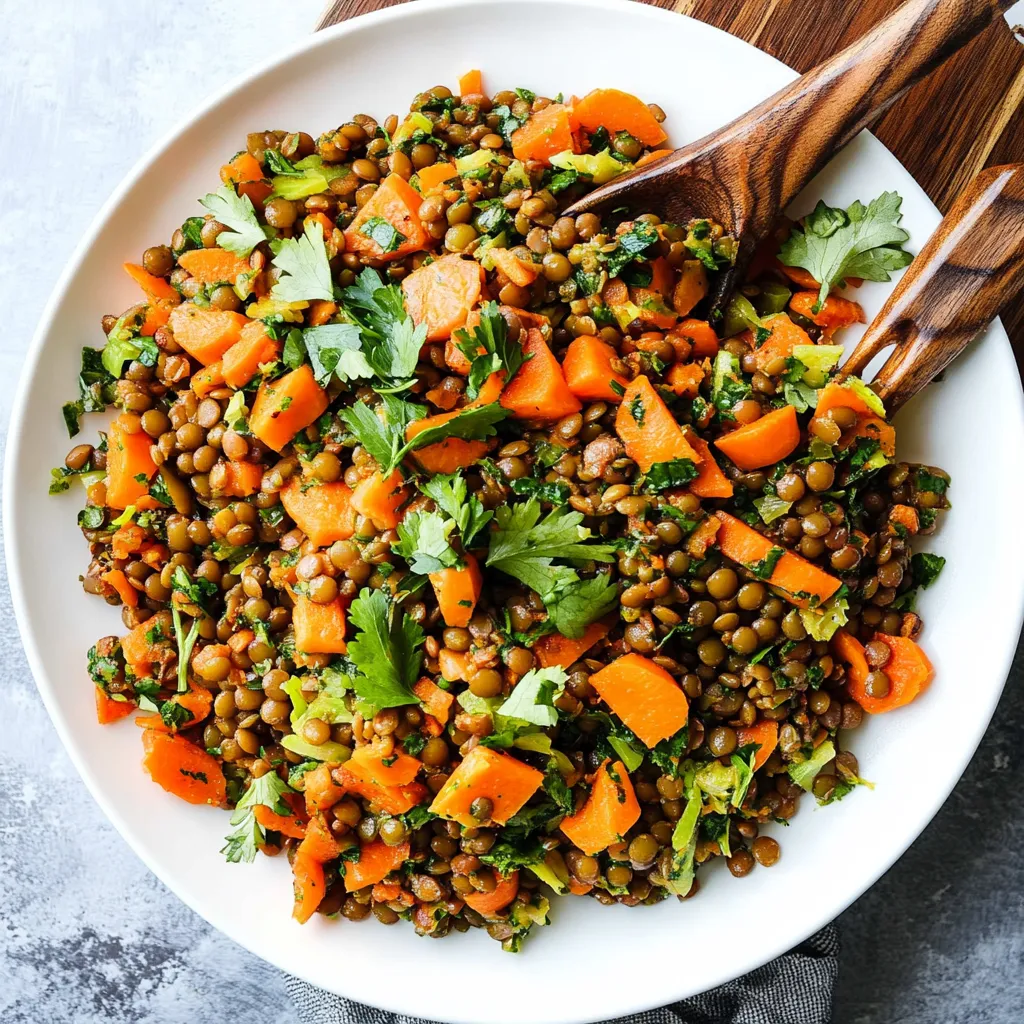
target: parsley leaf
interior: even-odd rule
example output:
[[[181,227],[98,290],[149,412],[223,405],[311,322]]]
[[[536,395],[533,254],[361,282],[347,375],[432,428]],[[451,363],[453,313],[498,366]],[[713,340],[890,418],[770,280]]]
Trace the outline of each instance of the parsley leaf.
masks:
[[[392,547],[393,552],[406,560],[412,572],[425,575],[460,565],[462,560],[457,552],[452,548],[449,538],[456,525],[456,521],[437,512],[409,512],[397,528],[399,539]]]
[[[603,255],[608,275],[615,278],[631,262],[642,258],[649,248],[659,241],[659,236],[655,226],[643,221],[636,221],[630,230],[616,237],[616,248],[609,253]]]
[[[271,297],[282,302],[296,302],[316,300],[333,301],[333,281],[324,243],[323,229],[319,222],[315,222],[298,238],[282,239],[280,249],[272,262],[284,274],[271,289]]]
[[[930,587],[938,577],[947,561],[944,557],[924,552],[914,554],[911,559],[911,567],[914,584],[924,589]]]
[[[389,601],[382,590],[364,591],[351,604],[349,614],[351,623],[360,631],[348,644],[348,658],[359,673],[352,679],[354,692],[360,700],[378,709],[419,703],[411,688],[419,677],[423,654],[419,650],[425,639],[424,632],[414,620]]]
[[[900,227],[902,198],[896,192],[885,192],[865,206],[857,200],[846,210],[828,207],[822,200],[794,231],[780,250],[780,259],[785,265],[805,268],[821,285],[814,311],[818,311],[831,290],[850,276],[873,281],[889,281],[891,272],[908,266],[913,257],[901,247],[910,235]]]
[[[682,487],[693,480],[698,476],[698,471],[694,461],[684,458],[658,463],[654,463],[647,472],[642,488],[645,493],[660,493],[666,489]]]
[[[200,202],[217,220],[233,230],[229,232],[221,232],[218,236],[217,245],[239,256],[247,256],[255,246],[266,240],[266,233],[259,223],[252,203],[248,196],[239,196],[232,187],[224,185],[213,193],[207,194]]]
[[[325,388],[335,374],[342,382],[373,377],[374,373],[361,349],[361,336],[359,328],[352,324],[327,324],[288,332],[282,360],[294,370],[308,358],[318,384]]]
[[[273,770],[258,778],[253,778],[249,787],[238,801],[230,820],[231,825],[239,826],[234,833],[226,837],[226,844],[221,851],[229,862],[252,862],[259,848],[265,841],[265,834],[255,817],[255,806],[266,806],[276,814],[288,816],[292,814],[291,807],[282,799],[285,794],[294,791]]]
[[[405,310],[401,289],[396,285],[385,285],[377,271],[367,267],[359,275],[354,284],[345,288],[342,293],[346,316],[359,327],[362,343],[362,350],[368,365],[385,386],[377,390],[404,390],[412,384],[412,375],[419,359],[419,353],[426,340],[426,324],[416,326]]]
[[[359,233],[373,241],[381,250],[381,255],[387,254],[396,251],[402,243],[406,241],[406,237],[389,222],[380,216],[375,216],[368,219],[359,229]]]
[[[917,469],[915,476],[915,485],[917,490],[930,492],[941,496],[945,494],[950,482],[944,478],[931,473],[926,469],[921,467]]]
[[[497,303],[490,301],[481,306],[479,324],[471,334],[461,328],[455,332],[458,347],[471,363],[467,381],[466,397],[471,400],[475,399],[484,383],[493,373],[505,371],[505,380],[510,382],[523,363],[531,357],[525,354],[521,345],[509,341],[506,321],[501,314]]]
[[[617,584],[602,573],[572,585],[554,596],[547,605],[551,621],[559,633],[574,640],[582,637],[587,626],[611,612],[617,604],[619,592]]]
[[[377,462],[382,473],[389,473],[400,460],[399,452],[404,443],[406,428],[425,413],[425,408],[402,400],[386,393],[376,409],[359,400],[339,411],[338,415],[359,442]]]
[[[564,689],[567,677],[564,670],[556,665],[546,668],[532,669],[521,677],[509,696],[496,711],[502,718],[511,718],[543,728],[554,726],[558,721],[558,714],[553,702]]]
[[[476,535],[493,519],[493,513],[485,508],[475,495],[467,498],[468,488],[460,472],[454,474],[434,476],[419,485],[419,489],[434,501],[436,506],[449,517],[454,520],[459,530],[464,548],[468,549]]]

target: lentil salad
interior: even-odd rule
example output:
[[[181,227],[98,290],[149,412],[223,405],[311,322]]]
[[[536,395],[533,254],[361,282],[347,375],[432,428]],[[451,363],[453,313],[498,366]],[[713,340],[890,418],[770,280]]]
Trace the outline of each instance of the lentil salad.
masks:
[[[830,803],[864,781],[838,733],[912,700],[932,679],[912,598],[940,572],[942,559],[910,552],[909,537],[933,532],[949,481],[940,470],[895,461],[895,434],[877,397],[858,380],[836,378],[834,333],[863,317],[856,303],[829,292],[852,277],[879,279],[906,263],[897,196],[837,211],[824,205],[765,245],[722,319],[708,321],[705,299],[714,276],[735,257],[735,243],[712,221],[559,215],[585,189],[658,154],[666,140],[660,111],[614,89],[553,101],[521,88],[487,97],[475,72],[453,93],[441,86],[417,96],[405,119],[359,116],[323,136],[261,131],[221,170],[222,184],[170,239],[127,267],[147,301],[104,321],[105,349],[83,351],[79,398],[63,411],[73,433],[83,412],[120,408],[100,445],[77,445],[54,475],[54,491],[81,477],[88,501],[78,518],[92,555],[83,586],[121,608],[127,635],[105,637],[88,653],[100,722],[114,722],[139,708],[146,767],[156,782],[188,801],[234,807],[225,854],[232,861],[285,852],[295,875],[295,917],[410,918],[423,935],[482,927],[511,950],[548,915],[551,892],[634,905],[697,892],[696,868],[721,855],[735,876],[776,861],[780,846],[760,826],[791,817],[803,792]],[[865,223],[876,245],[858,246]]]

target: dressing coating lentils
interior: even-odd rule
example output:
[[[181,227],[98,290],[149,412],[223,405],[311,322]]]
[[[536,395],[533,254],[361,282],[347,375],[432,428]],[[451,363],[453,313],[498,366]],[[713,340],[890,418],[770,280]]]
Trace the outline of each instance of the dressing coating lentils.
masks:
[[[934,533],[950,479],[940,469],[901,462],[880,399],[858,379],[838,376],[836,333],[863,318],[832,255],[864,217],[899,222],[899,198],[890,193],[855,211],[820,207],[763,244],[724,312],[711,309],[716,277],[737,259],[738,241],[709,219],[669,224],[654,212],[568,215],[563,211],[591,188],[668,150],[662,109],[612,88],[567,100],[519,88],[488,95],[475,71],[453,92],[441,85],[417,95],[405,117],[359,115],[321,134],[258,130],[220,171],[221,183],[169,238],[124,267],[144,293],[123,315],[103,317],[104,348],[83,350],[79,398],[62,409],[73,438],[84,414],[116,407],[109,427],[71,449],[50,490],[86,489],[78,523],[90,548],[83,589],[120,608],[123,627],[87,652],[101,724],[138,713],[145,769],[162,788],[190,802],[231,808],[227,860],[283,855],[294,873],[295,917],[409,919],[424,936],[480,928],[515,952],[532,926],[547,924],[553,894],[632,906],[696,894],[699,867],[721,857],[737,878],[777,862],[781,847],[764,827],[791,819],[805,793],[830,804],[865,782],[844,739],[865,717],[909,704],[932,680],[914,597],[941,571],[942,557],[910,550],[914,536]],[[909,257],[897,243],[859,255],[858,272],[881,279]]]

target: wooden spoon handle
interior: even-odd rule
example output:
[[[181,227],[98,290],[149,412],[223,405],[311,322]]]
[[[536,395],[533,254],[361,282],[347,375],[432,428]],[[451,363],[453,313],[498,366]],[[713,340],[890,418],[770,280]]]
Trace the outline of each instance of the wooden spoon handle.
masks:
[[[314,26],[314,31],[319,31],[357,16],[396,5],[406,0],[330,0],[325,7]]]
[[[872,358],[892,344],[896,347],[871,384],[892,414],[943,370],[997,314],[1003,303],[1024,287],[1024,163],[989,168],[980,173],[958,199],[900,281],[842,368],[844,372],[860,374]]]
[[[757,204],[763,209],[784,210],[830,157],[924,77],[983,30],[1001,12],[1008,9],[1016,0],[909,0],[860,39],[773,96],[724,130],[733,132],[748,157],[757,156],[757,165],[765,171],[775,202]]]

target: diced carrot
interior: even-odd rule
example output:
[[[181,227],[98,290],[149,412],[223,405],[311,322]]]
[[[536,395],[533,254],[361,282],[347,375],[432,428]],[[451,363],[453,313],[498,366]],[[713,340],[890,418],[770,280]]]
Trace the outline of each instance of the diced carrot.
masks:
[[[720,343],[715,331],[708,322],[691,318],[687,318],[678,323],[673,330],[673,334],[678,334],[692,342],[692,358],[714,358],[719,349]]]
[[[672,305],[677,314],[685,318],[699,302],[707,295],[709,288],[709,282],[706,270],[700,260],[687,260],[682,263],[679,277],[672,294]]]
[[[247,629],[239,629],[228,638],[226,646],[228,647],[229,651],[235,654],[241,654],[255,638],[255,634],[253,630]]]
[[[343,764],[336,772],[335,778],[349,791],[365,798],[382,811],[392,815],[402,814],[423,802],[430,793],[423,784],[415,782],[399,786],[383,787],[349,773]]]
[[[164,733],[176,733],[181,728],[189,728],[201,722],[209,716],[213,703],[213,695],[209,690],[193,685],[187,692],[172,695],[170,702],[182,707],[190,713],[191,717],[180,726],[169,726],[159,714],[143,715],[136,718],[135,724],[141,728],[154,730]]]
[[[478,70],[474,69],[467,72],[459,77],[459,92],[461,96],[482,94],[483,90],[482,79],[482,73]]]
[[[311,817],[318,812],[323,812],[338,803],[343,797],[345,792],[344,788],[336,783],[327,764],[320,764],[314,769],[306,773],[303,778],[304,784],[304,795],[307,813]]]
[[[597,337],[584,335],[576,338],[568,347],[562,365],[562,370],[569,390],[579,399],[587,401],[606,401],[618,404],[630,380],[612,369],[611,361],[618,358],[618,351]],[[613,386],[613,382],[619,387],[618,392]]]
[[[148,675],[150,667],[160,659],[163,649],[156,644],[151,642],[147,636],[159,624],[159,620],[156,616],[152,616],[131,630],[121,638],[121,649],[127,663],[137,675]]]
[[[176,342],[191,356],[204,365],[208,365],[219,360],[232,345],[239,340],[242,329],[249,320],[241,313],[211,308],[201,308],[188,301],[174,308],[169,317],[169,324]]]
[[[297,815],[286,815],[278,814],[266,805],[257,805],[254,810],[254,816],[259,825],[265,829],[275,831],[292,838],[304,839],[306,834],[306,822]]]
[[[136,705],[127,700],[119,701],[115,700],[97,685],[95,691],[95,700],[97,720],[100,725],[110,724],[120,720],[129,715],[136,709]]]
[[[660,256],[650,261],[652,279],[649,287],[653,291],[658,293],[666,299],[671,297],[675,282],[675,272],[666,257]]]
[[[242,182],[257,181],[265,176],[260,162],[248,152],[241,152],[229,162],[221,167],[220,176],[223,183],[229,185]]]
[[[684,436],[701,458],[698,468],[698,476],[688,484],[689,491],[702,498],[727,498],[732,496],[734,492],[732,483],[719,468],[707,443],[690,426],[683,428]]]
[[[112,587],[118,594],[123,604],[130,607],[136,607],[139,599],[139,592],[132,587],[123,571],[119,569],[112,569],[102,574],[101,579]]]
[[[326,300],[316,300],[310,303],[307,312],[307,321],[309,326],[321,326],[328,323],[338,312],[338,307],[335,302]]]
[[[836,296],[827,297],[821,309],[815,313],[814,308],[818,300],[818,291],[801,291],[792,296],[789,303],[791,309],[809,319],[817,325],[832,330],[844,328],[859,322],[866,322],[865,314],[859,303]]]
[[[297,434],[318,419],[328,406],[329,400],[325,390],[317,384],[310,366],[304,365],[278,379],[261,384],[253,404],[248,425],[253,434],[275,451],[280,452]]]
[[[812,597],[816,597],[819,604],[828,600],[841,586],[841,581],[803,558],[788,551],[784,551],[767,580],[770,585],[781,590],[790,602],[800,607],[806,607]],[[727,513],[720,511],[715,513],[722,523],[717,538],[722,554],[734,562],[747,566],[759,563],[768,558],[774,546],[768,538]]]
[[[455,165],[452,161],[443,161],[420,169],[417,173],[421,194],[425,197],[439,189],[447,182],[459,177]]]
[[[469,623],[482,591],[483,579],[477,559],[471,554],[467,553],[463,556],[465,565],[461,567],[452,567],[428,574],[444,621],[447,626],[455,628],[465,628]]]
[[[559,826],[564,835],[578,848],[588,855],[594,855],[606,849],[613,843],[621,841],[640,816],[641,810],[626,768],[621,761],[606,760],[597,771],[591,790],[584,805],[576,814],[564,818]]]
[[[401,473],[396,469],[385,479],[379,471],[360,481],[350,499],[353,509],[358,513],[370,518],[383,529],[392,529],[397,526],[401,518],[399,510],[409,496]]]
[[[641,375],[631,382],[622,398],[615,420],[616,432],[625,445],[627,455],[646,473],[654,464],[679,459],[689,459],[699,466],[702,458],[686,440],[679,425],[646,376]]]
[[[239,196],[247,196],[257,211],[262,213],[264,204],[273,191],[273,185],[267,181],[251,181],[238,183],[236,190]]]
[[[133,504],[138,507],[140,498],[148,494],[149,481],[156,472],[157,467],[150,452],[154,440],[141,430],[131,434],[125,430],[119,419],[115,419],[109,427],[108,436],[106,503],[108,507],[122,510]]]
[[[756,420],[724,435],[715,440],[714,444],[740,468],[747,471],[777,463],[794,451],[800,442],[800,429],[794,406],[787,405],[770,412]]]
[[[800,267],[791,267],[784,264],[776,258],[774,262],[774,267],[792,282],[803,288],[813,290],[816,294],[820,288],[820,285],[808,271]]]
[[[635,167],[639,168],[671,154],[675,151],[668,149],[657,149],[646,154],[636,161]]]
[[[509,279],[513,284],[523,288],[529,287],[540,275],[543,269],[540,263],[521,259],[508,249],[500,248],[490,248],[489,253],[495,267]]]
[[[359,860],[344,862],[345,880],[345,890],[352,892],[381,881],[390,873],[397,870],[410,858],[410,847],[408,841],[395,846],[388,846],[379,838],[371,842],[361,844]]]
[[[885,643],[890,648],[890,660],[881,668],[890,681],[890,692],[884,697],[871,697],[866,690],[866,681],[870,671],[863,648],[859,641],[844,629],[839,629],[832,640],[832,651],[847,667],[847,689],[851,697],[867,711],[872,714],[884,713],[909,704],[929,687],[934,677],[934,670],[930,661],[916,642],[907,637],[896,636],[875,632],[873,641]]]
[[[843,435],[838,444],[839,450],[844,450],[861,438],[869,439],[878,441],[880,449],[885,456],[891,457],[895,454],[896,440],[896,433],[895,428],[884,420],[872,414],[866,414],[860,413],[854,427],[844,431]]]
[[[132,553],[140,551],[147,538],[147,532],[134,523],[129,523],[118,528],[111,538],[111,553],[115,559],[125,559]]]
[[[575,148],[569,110],[564,104],[553,103],[539,112],[532,114],[526,123],[512,134],[511,138],[514,157],[520,160],[548,162],[551,156]]]
[[[520,419],[554,421],[580,411],[582,404],[568,387],[561,367],[555,358],[539,330],[530,328],[523,349],[530,357],[519,369],[501,393],[500,404],[511,412],[512,416]]]
[[[191,388],[200,399],[208,396],[211,392],[225,385],[222,361],[218,360],[204,367],[193,374],[190,383]]]
[[[430,239],[417,213],[423,198],[406,180],[396,173],[391,173],[381,183],[368,202],[361,208],[344,233],[347,251],[386,261],[404,258],[407,254],[421,250],[430,245]],[[379,244],[360,230],[372,218],[381,218],[389,224],[402,236],[396,248],[385,253]]]
[[[340,598],[325,604],[319,604],[302,595],[296,595],[292,616],[295,633],[295,641],[296,649],[307,654],[319,653],[334,654],[343,654],[348,649],[345,642],[346,620],[344,607]]]
[[[647,105],[634,95],[614,88],[600,88],[592,91],[572,106],[574,119],[580,126],[592,132],[603,126],[611,133],[626,131],[646,146],[658,146],[666,140],[667,135]]]
[[[456,330],[463,327],[470,311],[480,299],[482,285],[480,264],[473,260],[467,260],[456,254],[450,254],[420,267],[406,277],[402,283],[406,311],[416,324],[427,324],[427,341],[446,339]]]
[[[610,632],[610,624],[603,621],[596,621],[587,626],[582,636],[577,639],[568,638],[557,632],[548,634],[540,638],[534,645],[532,649],[537,660],[542,667],[558,666],[566,669],[579,660],[596,644]]]
[[[214,466],[209,475],[210,488],[215,497],[247,497],[259,491],[263,476],[264,468],[258,463],[235,461],[221,461]]]
[[[185,738],[146,729],[142,734],[144,752],[143,765],[154,781],[167,791],[192,804],[224,805],[226,795],[226,781],[219,761]]]
[[[512,871],[510,875],[504,877],[500,877],[495,888],[489,892],[468,892],[463,898],[467,906],[484,916],[493,915],[507,906],[515,897],[519,890],[519,871]]]
[[[178,257],[178,263],[194,278],[202,285],[213,285],[223,283],[234,284],[240,275],[252,273],[252,268],[247,260],[243,260],[230,251],[217,247],[191,250],[183,253]]]
[[[685,693],[667,671],[648,658],[635,653],[629,653],[618,658],[590,677],[590,682],[601,698],[648,747],[653,748],[658,742],[677,733],[687,722],[689,703]]]
[[[636,318],[652,330],[666,331],[675,326],[679,318],[675,312],[666,305],[660,293],[645,287],[631,287],[630,292],[630,300],[637,308],[638,312]]]
[[[757,368],[763,372],[775,359],[791,357],[794,345],[809,345],[813,343],[807,333],[783,312],[766,320],[765,327],[771,331],[770,335],[760,346],[755,349],[754,356]]]
[[[129,263],[124,263],[123,268],[142,289],[151,302],[177,305],[181,300],[181,295],[166,279],[149,273],[140,265]]]
[[[428,677],[422,677],[412,688],[413,692],[420,701],[425,712],[432,716],[442,724],[447,724],[451,706],[454,701],[454,695],[438,686]]]
[[[699,388],[704,379],[705,375],[703,368],[699,364],[691,363],[675,363],[670,368],[666,376],[666,385],[677,395],[693,398],[698,394]]]
[[[472,673],[471,655],[467,652],[456,652],[448,648],[441,648],[438,655],[440,673],[443,678],[451,682],[460,681],[468,681]]]
[[[902,525],[910,535],[916,534],[920,528],[920,520],[917,510],[911,506],[900,504],[896,504],[889,510],[889,519],[893,522]]]
[[[778,739],[778,722],[769,720],[762,720],[751,726],[737,728],[737,743],[741,747],[751,744],[758,744],[759,748],[754,757],[753,770],[757,771],[762,767],[777,747]]]
[[[485,440],[469,440],[453,437],[416,450],[412,455],[423,470],[432,475],[453,473],[473,465],[486,455],[494,446],[492,442]]]
[[[414,781],[423,763],[411,756],[396,749],[387,755],[375,744],[371,743],[356,748],[349,760],[345,762],[346,771],[359,779],[385,788],[406,785]]]
[[[336,858],[340,853],[340,846],[328,827],[322,812],[309,814],[304,836],[297,852],[307,856],[317,863],[326,863]],[[307,794],[310,776],[322,771],[330,775],[326,765],[321,765],[307,775]]]
[[[713,516],[709,516],[701,521],[687,539],[687,552],[694,558],[704,558],[709,547],[714,544],[721,526],[720,520]]]
[[[398,883],[375,883],[372,889],[372,900],[376,903],[389,903],[393,902],[401,897],[403,891],[401,887]]]
[[[326,891],[324,869],[322,864],[317,862],[308,854],[296,855],[292,863],[294,899],[292,917],[300,923],[305,923],[311,918],[322,901]]]
[[[863,398],[850,388],[845,386],[840,381],[831,381],[819,392],[818,400],[815,410],[815,418],[823,417],[834,408],[842,407],[851,409],[859,414],[870,415],[875,415]]]
[[[491,820],[503,825],[526,803],[543,782],[543,774],[513,757],[487,747],[477,746],[470,751],[450,776],[431,804],[430,810],[441,817],[458,822],[468,828],[481,825],[470,813],[471,804],[480,797],[489,798],[492,803]]]
[[[327,547],[337,541],[350,539],[355,533],[356,511],[352,504],[353,491],[342,480],[323,484],[293,476],[280,492],[281,501],[287,513],[315,547]]]
[[[139,329],[141,335],[145,337],[152,337],[160,327],[165,326],[168,322],[173,305],[165,302],[157,302],[146,305],[143,322]]]
[[[282,343],[270,337],[267,333],[265,325],[259,321],[251,321],[242,329],[239,340],[232,345],[222,356],[222,371],[225,382],[233,388],[242,388],[256,376],[261,365],[272,363],[281,357]]]

